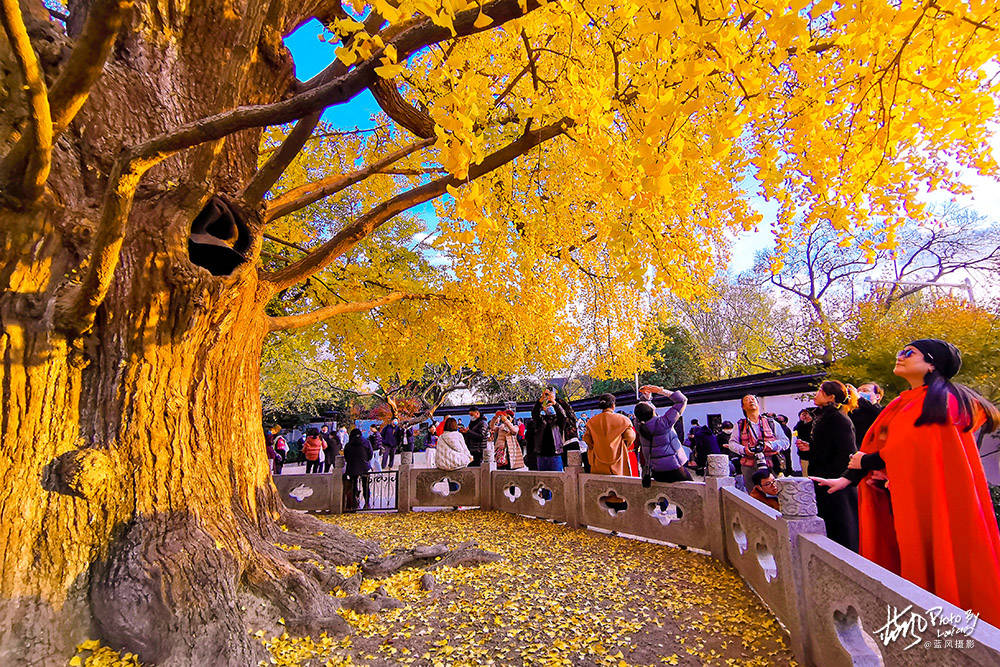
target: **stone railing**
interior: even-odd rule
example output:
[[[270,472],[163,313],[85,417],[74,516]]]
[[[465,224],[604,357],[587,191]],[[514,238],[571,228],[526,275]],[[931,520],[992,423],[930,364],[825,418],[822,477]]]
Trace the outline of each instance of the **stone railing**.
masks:
[[[823,522],[818,518],[812,481],[802,478],[779,478],[779,512],[734,489],[726,455],[711,455],[705,482],[653,483],[647,489],[637,478],[582,474],[579,452],[568,452],[569,464],[563,473],[496,470],[491,449],[486,449],[483,466],[452,471],[412,467],[411,455],[403,453],[399,472],[398,511],[424,507],[473,506],[564,522],[571,527],[588,526],[704,550],[733,566],[788,630],[793,652],[806,665],[895,665],[899,664],[1000,665],[1000,631],[982,621],[971,628],[958,608],[827,539]],[[281,475],[274,479],[286,504],[305,511],[342,511],[342,475]],[[961,634],[939,620],[944,618],[960,619]],[[335,472],[343,469],[342,459],[338,459]]]

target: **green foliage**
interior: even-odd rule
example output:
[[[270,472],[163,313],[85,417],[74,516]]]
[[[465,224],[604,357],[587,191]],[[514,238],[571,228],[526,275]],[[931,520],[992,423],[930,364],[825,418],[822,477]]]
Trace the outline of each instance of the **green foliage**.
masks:
[[[849,324],[854,336],[845,341],[845,355],[830,367],[830,376],[857,384],[873,380],[886,387],[889,392],[905,389],[907,384],[892,373],[896,353],[911,340],[922,338],[940,338],[957,346],[963,355],[962,368],[956,379],[975,389],[992,401],[1000,400],[1000,358],[996,355],[1000,344],[1000,304],[995,302],[978,307],[953,297],[937,298],[918,294],[891,305],[887,310],[879,303],[870,300],[859,305]]]
[[[661,323],[649,334],[643,338],[643,343],[648,346],[652,368],[639,373],[639,385],[650,384],[671,388],[698,383],[707,380],[698,346],[688,330],[680,325]],[[624,391],[635,388],[634,378],[624,379],[607,377],[596,381],[590,389],[591,395]]]

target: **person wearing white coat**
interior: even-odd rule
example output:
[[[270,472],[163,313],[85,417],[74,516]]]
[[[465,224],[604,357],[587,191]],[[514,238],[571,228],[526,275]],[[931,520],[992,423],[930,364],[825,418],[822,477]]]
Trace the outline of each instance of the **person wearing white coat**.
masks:
[[[458,423],[453,417],[449,417],[445,422],[443,433],[438,439],[435,451],[435,465],[438,469],[447,470],[456,470],[468,466],[472,460],[472,456],[467,447],[463,436],[458,430]]]

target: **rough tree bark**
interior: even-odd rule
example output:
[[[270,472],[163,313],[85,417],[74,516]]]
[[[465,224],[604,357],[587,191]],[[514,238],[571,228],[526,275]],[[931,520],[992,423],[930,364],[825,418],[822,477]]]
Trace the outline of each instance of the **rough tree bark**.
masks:
[[[293,632],[343,631],[330,566],[376,553],[375,545],[282,506],[273,488],[260,427],[259,368],[262,341],[272,327],[263,309],[277,288],[259,277],[256,266],[266,214],[262,206],[250,210],[241,195],[256,171],[261,121],[212,141],[188,141],[189,150],[170,155],[161,148],[143,158],[144,176],[125,173],[122,187],[134,189],[134,200],[122,199],[127,218],[122,239],[110,234],[99,260],[93,247],[109,229],[104,220],[117,162],[127,150],[180,126],[245,105],[277,103],[297,93],[291,59],[280,38],[307,19],[328,9],[323,1],[249,0],[176,3],[171,0],[70,0],[66,29],[51,19],[39,0],[3,0],[4,33],[0,33],[0,181],[17,184],[45,155],[30,135],[55,134],[46,188],[40,195],[10,186],[0,197],[0,664],[64,664],[76,643],[93,636],[154,664],[256,664],[263,650],[247,633],[254,628],[275,629],[281,616]],[[242,247],[235,270],[214,275],[188,245],[200,213],[210,201],[229,205],[238,222],[210,223],[200,234]],[[80,322],[61,319],[67,299],[86,310],[87,301],[75,301],[83,275],[110,257],[113,275],[96,309]],[[52,119],[32,113],[44,106],[36,86],[25,96],[23,83],[40,67],[50,92]],[[448,37],[428,22],[399,38],[411,46]],[[517,2],[492,2],[497,24],[522,13]],[[475,12],[456,24],[471,32]],[[56,81],[70,62],[74,80]],[[190,136],[208,137],[202,125]],[[315,103],[298,117],[317,113]]]
[[[261,309],[268,292],[260,289],[252,261],[223,278],[191,264],[187,242],[192,218],[212,193],[235,194],[256,168],[257,130],[234,135],[226,143],[193,150],[169,160],[148,175],[132,209],[116,273],[90,331],[82,335],[61,330],[55,316],[57,298],[77,264],[85,261],[101,196],[113,160],[121,149],[187,121],[242,102],[270,102],[293,82],[288,54],[261,52],[262,36],[287,20],[281,3],[247,2],[228,31],[223,7],[182,8],[166,2],[141,4],[118,39],[117,52],[80,115],[55,151],[48,193],[37,201],[5,206],[0,214],[3,268],[0,301],[0,385],[2,392],[0,487],[0,664],[64,663],[76,642],[93,635],[156,664],[255,664],[262,650],[247,634],[249,622],[284,617],[293,628],[343,630],[333,597],[275,543],[296,544],[312,550],[319,562],[348,563],[374,551],[373,547],[331,526],[286,511],[275,496],[259,434],[259,354],[268,325]],[[251,258],[259,245],[259,211],[244,212],[251,223]],[[26,13],[30,33],[54,31]],[[77,18],[88,8],[77,2],[72,9]]]

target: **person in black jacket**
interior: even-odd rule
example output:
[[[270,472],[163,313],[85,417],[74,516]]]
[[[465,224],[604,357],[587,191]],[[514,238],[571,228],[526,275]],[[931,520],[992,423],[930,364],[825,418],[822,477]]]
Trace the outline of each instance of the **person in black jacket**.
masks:
[[[488,422],[477,407],[470,407],[468,412],[470,416],[470,423],[468,427],[463,427],[459,429],[465,440],[467,448],[472,456],[472,460],[469,466],[472,467],[480,466],[483,458],[483,454],[489,434]]]
[[[705,475],[707,464],[707,457],[712,454],[720,454],[721,452],[716,435],[714,434],[709,426],[705,425],[696,427],[691,436],[691,443],[696,473],[700,475]]]
[[[323,472],[327,474],[335,463],[336,456],[341,454],[341,443],[336,433],[331,433],[328,425],[324,424],[320,430],[320,436],[327,444],[327,448],[325,451],[325,459],[323,467]]]
[[[533,448],[537,466],[539,471],[553,471],[560,472],[564,469],[563,462],[564,430],[567,423],[567,416],[563,407],[556,398],[556,389],[552,386],[548,386],[543,392],[539,400],[535,402],[532,411],[533,432],[534,444]]]
[[[535,434],[535,423],[533,419],[529,418],[525,425],[525,449],[524,456],[525,464],[529,470],[538,470],[537,461]]]
[[[571,404],[564,398],[556,396],[556,402],[562,409],[565,416],[562,427],[563,443],[563,450],[561,454],[564,467],[568,464],[568,451],[576,450],[580,451],[579,436],[576,414]]]
[[[370,500],[369,479],[367,474],[369,470],[370,462],[373,456],[373,450],[368,440],[364,438],[361,431],[355,428],[350,433],[348,442],[343,451],[345,459],[345,477],[349,484],[344,487],[353,490],[353,501],[351,509],[355,509],[359,503],[359,481],[364,500],[364,509],[368,508]]]
[[[857,451],[853,424],[845,412],[856,404],[856,397],[852,395],[844,384],[836,380],[829,380],[822,383],[814,398],[817,408],[813,415],[809,449],[800,453],[800,458],[809,461],[808,470],[811,477],[829,478],[838,477],[847,466],[853,453]],[[818,515],[825,521],[827,537],[857,553],[859,544],[858,521],[858,498],[856,488],[852,487],[831,494],[817,485],[816,494]]]
[[[861,385],[858,389],[859,396],[857,408],[850,412],[850,417],[855,429],[856,444],[859,449],[867,432],[882,410],[881,401],[884,396],[884,391],[877,383],[869,382]]]

